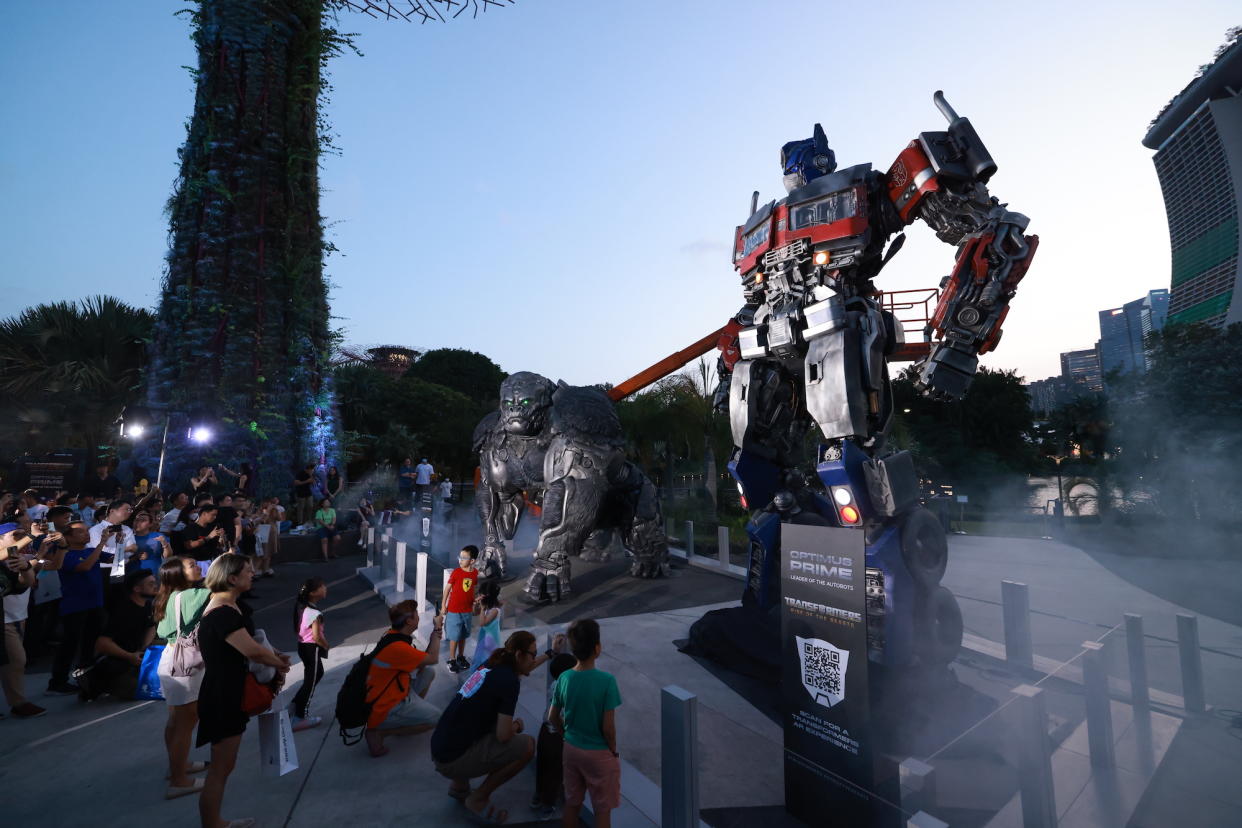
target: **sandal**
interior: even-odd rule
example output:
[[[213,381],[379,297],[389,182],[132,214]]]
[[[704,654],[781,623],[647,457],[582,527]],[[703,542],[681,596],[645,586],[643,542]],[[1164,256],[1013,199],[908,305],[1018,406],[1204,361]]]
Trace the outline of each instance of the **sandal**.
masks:
[[[470,809],[467,804],[465,809],[467,816],[471,821],[484,826],[500,825],[506,822],[509,814],[506,809],[497,809],[494,804],[489,802],[486,806],[484,812],[476,812]]]
[[[199,778],[194,780],[192,785],[184,787],[167,787],[165,795],[165,799],[170,800],[201,792],[205,784],[205,779]]]
[[[463,790],[457,789],[451,786],[448,788],[448,796],[460,802],[464,803],[466,799],[473,790],[468,786]]]
[[[210,761],[194,761],[187,763],[186,770],[187,775],[203,772],[209,769]],[[171,779],[171,774],[166,773],[165,780]]]

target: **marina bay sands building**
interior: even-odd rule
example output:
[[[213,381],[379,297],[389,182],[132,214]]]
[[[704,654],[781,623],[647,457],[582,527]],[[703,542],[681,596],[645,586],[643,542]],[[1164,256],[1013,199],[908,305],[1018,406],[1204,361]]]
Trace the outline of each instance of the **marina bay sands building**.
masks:
[[[1172,252],[1171,293],[1167,323],[1205,322],[1219,326],[1242,321],[1242,285],[1238,285],[1240,237],[1239,204],[1242,200],[1242,40],[1231,30],[1231,43],[1219,53],[1215,61],[1187,86],[1159,114],[1143,140],[1143,145],[1156,151],[1153,158],[1165,201]]]

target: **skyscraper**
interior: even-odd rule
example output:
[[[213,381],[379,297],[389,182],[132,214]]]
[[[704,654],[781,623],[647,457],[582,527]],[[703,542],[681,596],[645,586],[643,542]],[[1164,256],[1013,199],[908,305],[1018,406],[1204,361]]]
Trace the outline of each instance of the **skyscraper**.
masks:
[[[1074,395],[1089,392],[1099,393],[1103,391],[1103,386],[1098,344],[1096,348],[1086,349],[1061,353],[1062,377],[1070,383]]]
[[[1113,370],[1146,372],[1148,364],[1144,343],[1146,335],[1163,327],[1167,315],[1169,300],[1169,290],[1160,289],[1149,291],[1147,295],[1118,307],[1099,311],[1100,340],[1098,345],[1101,371],[1105,375]]]
[[[1239,265],[1239,203],[1242,197],[1242,41],[1232,29],[1231,40],[1214,61],[1160,112],[1143,140],[1144,146],[1156,150],[1154,161],[1166,205],[1172,252],[1170,323],[1208,322],[1217,326],[1242,321],[1242,301],[1234,301]]]

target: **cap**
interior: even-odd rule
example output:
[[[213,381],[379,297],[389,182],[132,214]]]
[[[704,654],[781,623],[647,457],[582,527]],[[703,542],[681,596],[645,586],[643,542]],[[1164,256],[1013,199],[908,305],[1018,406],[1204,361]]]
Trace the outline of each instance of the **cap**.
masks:
[[[20,525],[15,522],[8,522],[6,523],[0,524],[0,536],[20,529]]]

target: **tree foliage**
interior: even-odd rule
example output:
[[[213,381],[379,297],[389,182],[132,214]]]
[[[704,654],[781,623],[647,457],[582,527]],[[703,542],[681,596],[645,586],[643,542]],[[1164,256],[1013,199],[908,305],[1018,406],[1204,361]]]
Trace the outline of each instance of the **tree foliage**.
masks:
[[[147,362],[147,346],[155,319],[149,311],[132,307],[112,297],[98,296],[79,303],[64,302],[36,305],[0,323],[0,394],[4,395],[2,407],[8,427],[5,441],[24,451],[40,452],[82,445],[94,452],[124,407],[141,399],[140,385]]]
[[[914,370],[911,366],[892,382],[896,418],[893,441],[897,446],[911,450],[922,477],[947,482],[984,482],[999,475],[1030,471],[1036,457],[1029,436],[1032,425],[1029,399],[1021,380],[1014,371],[979,369],[964,399],[954,402],[934,401],[920,395],[913,385]]]
[[[507,376],[499,366],[483,354],[463,349],[443,348],[428,351],[416,360],[406,372],[406,376],[455,390],[489,410],[497,404],[500,385]]]
[[[1169,326],[1146,339],[1152,365],[1146,374],[1121,376],[1110,383],[1109,430],[1105,439],[1114,454],[1115,473],[1127,489],[1141,490],[1150,495],[1156,508],[1166,516],[1232,522],[1240,518],[1236,493],[1242,480],[1235,460],[1242,448],[1242,371],[1242,323],[1222,330],[1205,324]]]
[[[360,470],[384,463],[397,465],[406,457],[426,456],[442,471],[450,468],[457,476],[469,476],[477,463],[472,454],[471,436],[479,417],[479,404],[454,389],[409,376],[395,378],[367,365],[350,365],[337,368],[332,379],[340,402],[341,417],[353,454],[351,465]],[[492,394],[494,399],[499,387],[498,382]]]

